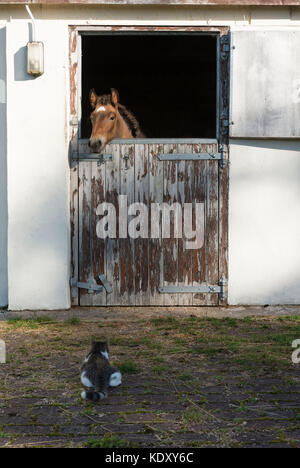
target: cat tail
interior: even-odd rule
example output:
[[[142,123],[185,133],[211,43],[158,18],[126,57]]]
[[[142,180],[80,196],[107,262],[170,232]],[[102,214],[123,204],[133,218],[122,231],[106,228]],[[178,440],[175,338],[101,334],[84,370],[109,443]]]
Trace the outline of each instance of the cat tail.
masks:
[[[107,393],[105,392],[87,391],[83,391],[81,394],[82,399],[87,400],[94,401],[98,401],[103,399],[107,397]]]

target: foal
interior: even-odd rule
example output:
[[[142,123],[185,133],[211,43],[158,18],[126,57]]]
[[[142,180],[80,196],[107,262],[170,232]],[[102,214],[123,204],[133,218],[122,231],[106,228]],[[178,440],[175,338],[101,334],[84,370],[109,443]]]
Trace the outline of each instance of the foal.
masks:
[[[128,139],[133,138],[143,138],[144,135],[140,128],[139,124],[131,112],[126,109],[126,107],[120,104],[118,91],[112,88],[111,90],[111,94],[98,96],[93,88],[90,92],[90,103],[93,110],[90,117],[92,124],[92,131],[89,143],[91,150],[98,153],[102,152],[108,143],[115,138],[124,138]]]

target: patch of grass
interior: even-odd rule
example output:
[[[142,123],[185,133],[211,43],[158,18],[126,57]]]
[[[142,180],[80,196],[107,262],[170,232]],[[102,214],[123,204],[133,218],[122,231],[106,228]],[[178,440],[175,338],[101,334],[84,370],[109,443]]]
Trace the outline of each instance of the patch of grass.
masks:
[[[300,315],[290,315],[292,316],[286,316],[280,317],[279,316],[278,321],[296,321],[294,322],[300,321]]]
[[[183,414],[183,422],[186,423],[190,423],[194,424],[209,420],[213,420],[213,417],[208,414],[208,413],[201,411],[201,409],[194,406],[188,406]]]
[[[188,381],[192,379],[192,376],[191,375],[187,373],[183,373],[179,378],[180,378],[180,380],[184,381]]]
[[[179,345],[181,344],[186,345],[188,343],[186,339],[179,338],[177,337],[173,337],[175,338],[173,340],[175,344],[179,344]]]
[[[129,360],[127,361],[126,361],[117,365],[118,368],[122,373],[133,374],[139,373],[139,369],[134,362],[134,361]]]
[[[276,355],[272,355],[266,351],[267,352],[259,352],[254,350],[252,351],[244,352],[235,358],[232,359],[231,364],[236,364],[240,366],[245,370],[256,370],[264,368],[275,369],[277,370],[286,366],[289,365],[289,362],[285,361],[281,355],[277,356]]]
[[[189,351],[195,354],[201,354],[209,357],[213,357],[219,354],[226,352],[226,349],[222,347],[215,347],[213,346],[209,347],[195,346]]]
[[[91,448],[119,448],[130,447],[130,443],[124,439],[122,439],[117,436],[109,433],[104,436],[98,439],[89,439],[87,443],[86,442],[86,447]]]
[[[78,325],[82,322],[81,321],[79,318],[75,317],[71,317],[67,319],[64,322],[65,325],[72,325],[70,326]]]
[[[152,319],[151,322],[158,330],[170,330],[179,328],[183,325],[181,323],[178,319],[173,316],[165,316],[167,317],[156,318]]]
[[[246,316],[248,317],[244,317],[243,320],[244,323],[252,323],[253,322],[253,318],[250,316]]]
[[[279,333],[281,334],[276,334],[270,335],[268,336],[268,340],[270,340],[278,345],[283,346],[291,346],[292,340],[293,342],[294,336],[292,335],[286,334]]]
[[[26,319],[21,318],[23,317],[17,317],[9,319],[8,318],[7,324],[13,328],[16,328],[34,329],[38,328],[40,325],[53,322],[52,318],[47,316],[43,316],[41,317],[37,317]]]
[[[242,412],[246,412],[248,411],[248,407],[246,405],[244,401],[241,401],[238,407],[237,406],[237,411]]]
[[[209,324],[216,328],[219,328],[223,326],[224,320],[225,319],[220,319],[212,317],[206,319],[208,323]]]
[[[166,365],[162,364],[161,365],[155,366],[152,368],[152,370],[155,374],[159,375],[163,373],[168,371],[168,367]]]

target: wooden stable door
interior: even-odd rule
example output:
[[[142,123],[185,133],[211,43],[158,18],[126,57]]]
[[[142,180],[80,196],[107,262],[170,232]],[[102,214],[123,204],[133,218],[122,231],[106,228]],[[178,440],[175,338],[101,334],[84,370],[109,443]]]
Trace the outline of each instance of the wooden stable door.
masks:
[[[222,276],[226,275],[226,232],[227,215],[225,207],[227,189],[226,174],[227,170],[215,140],[203,143],[175,144],[155,143],[111,144],[106,147],[105,155],[97,160],[87,160],[89,150],[86,144],[79,144],[78,163],[78,279],[73,280],[73,288],[77,288],[79,301],[81,306],[130,305],[186,305],[218,305],[220,300],[224,302],[224,288],[220,281]],[[171,209],[169,214],[170,226],[170,238],[165,233],[163,220],[168,221],[168,216],[157,207],[169,206],[178,203],[182,217],[175,217]],[[191,229],[200,228],[201,235],[191,248],[187,248],[187,241],[191,240],[191,235],[185,235],[186,225]],[[138,223],[137,218],[143,212],[142,222]],[[115,217],[116,223],[115,229],[113,223]],[[143,205],[132,205],[139,202]],[[192,223],[188,223],[192,215]]]

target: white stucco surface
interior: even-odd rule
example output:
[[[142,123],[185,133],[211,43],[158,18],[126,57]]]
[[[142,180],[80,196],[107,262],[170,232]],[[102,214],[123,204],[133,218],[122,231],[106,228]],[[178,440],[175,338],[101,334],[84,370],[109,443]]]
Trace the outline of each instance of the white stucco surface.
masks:
[[[0,307],[9,302],[9,309],[61,309],[70,307],[69,288],[70,247],[69,242],[69,170],[67,157],[68,147],[68,25],[114,25],[180,25],[229,26],[233,30],[240,30],[300,27],[300,8],[248,8],[128,7],[100,8],[96,6],[31,6],[32,10],[37,19],[37,39],[45,43],[45,75],[33,79],[26,74],[26,44],[30,38],[29,19],[24,7],[2,5],[0,11],[0,251]],[[229,304],[300,303],[300,142],[252,140],[232,140],[230,148],[229,265]],[[3,39],[1,21],[7,24],[6,58],[7,62],[7,98],[5,90],[5,45]],[[7,178],[8,188],[6,188],[6,121],[7,125]],[[7,204],[8,208],[8,263],[7,258]]]
[[[6,306],[8,303],[8,286],[7,263],[7,176],[6,153],[6,59],[5,55],[6,45],[6,31],[5,26],[0,23],[0,307]]]
[[[240,140],[231,142],[230,156],[229,248],[229,304],[300,304],[300,146],[300,142],[255,140],[250,142]]]
[[[8,255],[9,309],[52,309],[69,307],[69,230],[68,179],[66,121],[68,46],[65,24],[44,21],[42,27],[37,26],[38,39],[45,44],[45,74],[37,79],[26,74],[26,44],[29,39],[28,22],[13,22],[7,24],[7,53],[8,75],[7,100],[8,140]]]

